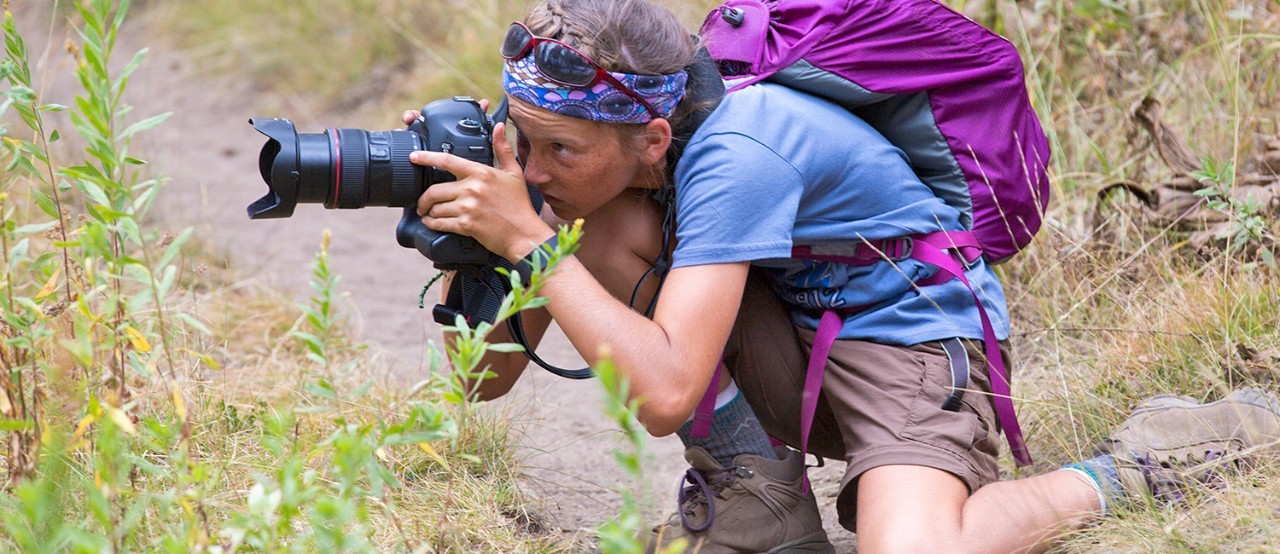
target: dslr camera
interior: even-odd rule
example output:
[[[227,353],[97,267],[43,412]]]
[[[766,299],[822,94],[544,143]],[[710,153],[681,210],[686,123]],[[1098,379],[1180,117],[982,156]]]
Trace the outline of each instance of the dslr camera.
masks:
[[[409,161],[409,153],[419,150],[445,152],[488,165],[493,165],[492,130],[495,123],[505,119],[506,102],[501,103],[493,115],[486,114],[478,102],[469,97],[460,96],[431,102],[422,109],[418,118],[404,130],[376,131],[330,128],[321,133],[298,134],[292,120],[279,118],[252,118],[249,122],[268,139],[259,156],[259,172],[270,190],[246,208],[250,219],[289,218],[298,203],[318,203],[329,209],[356,209],[371,206],[400,207],[405,211],[394,232],[400,246],[416,249],[443,271],[492,268],[498,257],[470,237],[433,231],[424,226],[415,210],[419,196],[432,184],[456,180],[452,174],[434,167],[417,166]],[[530,196],[537,208],[541,197]]]

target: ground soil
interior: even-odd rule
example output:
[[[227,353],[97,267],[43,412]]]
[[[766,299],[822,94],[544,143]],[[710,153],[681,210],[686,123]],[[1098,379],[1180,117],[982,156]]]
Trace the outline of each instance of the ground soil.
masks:
[[[261,106],[284,104],[232,78],[210,74],[179,52],[157,47],[130,81],[128,98],[139,118],[173,111],[170,121],[135,140],[130,154],[148,160],[157,174],[170,178],[153,213],[162,224],[178,228],[190,226],[241,277],[305,298],[310,265],[325,229],[332,230],[331,267],[342,277],[338,288],[350,294],[347,307],[359,339],[371,346],[372,361],[391,383],[412,384],[427,377],[426,353],[440,342],[440,328],[417,306],[420,289],[435,272],[427,259],[395,244],[393,232],[400,210],[387,208],[331,211],[316,205],[301,205],[290,219],[249,221],[245,207],[267,190],[258,172],[257,156],[264,139],[246,121],[253,116],[292,117],[302,132],[318,132],[325,127],[389,128],[399,110],[378,121],[361,121],[347,114],[264,113]],[[622,443],[621,433],[600,412],[601,389],[595,381],[565,381],[532,366],[510,394],[490,407],[512,415],[522,436],[521,461],[534,513],[550,531],[567,533],[592,529],[617,513],[621,490],[634,487],[610,456]],[[648,440],[641,493],[655,522],[673,509],[676,485],[685,468],[680,441],[672,436]],[[834,499],[842,463],[811,472],[827,528],[839,551],[853,550],[853,536],[835,523]],[[581,367],[582,362],[564,336],[554,328],[538,350],[543,358],[566,367]],[[117,60],[125,61],[143,45],[152,45],[136,24],[118,47]],[[72,90],[74,77],[64,61],[44,84],[46,91]],[[28,39],[36,56],[46,46],[38,40]],[[55,61],[64,36],[54,36]]]

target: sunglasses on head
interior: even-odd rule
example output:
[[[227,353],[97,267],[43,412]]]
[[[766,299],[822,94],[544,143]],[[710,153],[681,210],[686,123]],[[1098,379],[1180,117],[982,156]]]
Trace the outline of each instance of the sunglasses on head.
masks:
[[[639,103],[656,119],[663,117],[651,104],[585,55],[559,40],[535,36],[522,22],[513,22],[499,51],[503,58],[509,61],[518,60],[532,53],[533,59],[539,70],[546,78],[560,85],[585,88],[593,86],[603,80]]]

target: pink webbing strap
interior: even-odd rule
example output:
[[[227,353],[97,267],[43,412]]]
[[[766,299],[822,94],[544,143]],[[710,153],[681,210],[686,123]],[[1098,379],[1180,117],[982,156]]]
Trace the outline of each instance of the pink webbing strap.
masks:
[[[834,310],[828,309],[823,314],[816,333],[808,364],[802,398],[800,429],[800,451],[803,457],[807,457],[807,444],[815,415],[826,365],[831,348],[842,326],[842,317]],[[803,476],[803,491],[808,494],[811,488],[806,472]]]
[[[717,366],[707,390],[695,410],[690,430],[691,436],[695,438],[705,438],[709,436],[713,421],[717,396],[719,392],[719,385],[720,375],[723,368],[723,360]]]
[[[965,268],[944,250],[959,245],[957,238],[966,234],[940,232],[914,237],[915,245],[910,258],[939,267],[938,274],[947,274],[941,283],[957,277],[969,290],[978,308],[983,330],[984,351],[987,357],[994,407],[1000,424],[1004,431],[1017,465],[1022,466],[1029,465],[1032,460],[1025,444],[1012,402],[1010,384],[993,326],[980,298],[965,275]]]
[[[958,279],[968,288],[978,308],[983,330],[984,351],[987,358],[994,406],[999,422],[1004,431],[1017,465],[1022,466],[1032,463],[1013,406],[1008,376],[993,327],[983,304],[965,275],[965,268],[945,250],[957,250],[965,260],[976,261],[981,255],[981,247],[971,232],[951,231],[880,241],[878,247],[866,242],[858,244],[852,256],[823,254],[815,251],[811,247],[799,246],[793,248],[792,257],[864,265],[905,256],[938,267],[938,271],[932,276],[914,284],[923,287]],[[825,364],[831,348],[842,325],[842,317],[837,311],[827,310],[823,315],[817,330],[809,362],[802,402],[801,427],[801,454],[807,454],[807,441],[814,417]],[[903,239],[910,242],[903,252]],[[809,486],[806,474],[804,483],[806,492]]]

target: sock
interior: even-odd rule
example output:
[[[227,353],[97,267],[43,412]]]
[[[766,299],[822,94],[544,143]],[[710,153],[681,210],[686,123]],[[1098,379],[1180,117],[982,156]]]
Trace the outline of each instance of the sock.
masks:
[[[1090,459],[1070,464],[1061,469],[1073,471],[1087,477],[1089,481],[1093,485],[1101,503],[1103,516],[1108,513],[1108,504],[1123,498],[1126,494],[1120,480],[1114,456],[1107,454],[1103,454]]]
[[[699,446],[705,449],[717,462],[726,467],[732,465],[734,457],[743,454],[757,455],[770,459],[777,459],[767,435],[749,405],[741,395],[735,383],[730,381],[728,387],[718,393],[709,436],[696,438],[691,436],[692,419],[686,421],[677,432],[685,447]]]

